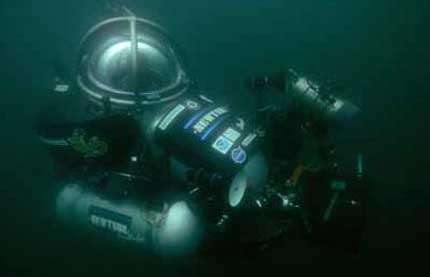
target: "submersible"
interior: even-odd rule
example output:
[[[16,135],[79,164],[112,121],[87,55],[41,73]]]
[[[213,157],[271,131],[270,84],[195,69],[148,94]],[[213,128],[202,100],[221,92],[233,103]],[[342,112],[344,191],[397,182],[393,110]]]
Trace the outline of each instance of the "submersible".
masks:
[[[88,31],[81,43],[78,60],[76,82],[82,96],[86,98],[96,113],[88,123],[71,125],[53,136],[45,134],[43,138],[58,154],[58,148],[69,152],[84,151],[76,145],[80,143],[90,149],[95,137],[108,145],[106,152],[82,159],[83,164],[102,163],[109,154],[116,153],[111,159],[125,164],[141,162],[139,154],[131,155],[129,145],[122,145],[121,152],[115,151],[119,141],[135,142],[129,139],[132,134],[140,133],[138,143],[144,143],[149,150],[144,159],[151,159],[154,165],[167,160],[167,171],[159,170],[158,174],[169,174],[173,186],[199,193],[201,201],[216,194],[225,203],[216,203],[218,207],[229,206],[234,207],[239,205],[249,185],[260,186],[267,180],[267,166],[264,156],[258,148],[259,137],[256,127],[237,116],[227,106],[218,104],[209,98],[192,90],[191,81],[177,47],[161,27],[145,19],[129,16],[109,19],[96,25]],[[57,200],[57,210],[61,218],[84,227],[104,229],[114,233],[122,238],[154,246],[164,252],[166,248],[177,250],[195,244],[200,238],[198,221],[184,201],[173,203],[165,202],[162,209],[156,210],[145,209],[137,195],[117,199],[101,195],[83,180],[64,184]],[[199,178],[197,169],[204,169],[207,183],[188,187],[191,179]],[[145,179],[134,178],[130,172],[120,172],[125,180],[146,180],[135,186],[156,186]],[[102,129],[89,127],[98,124],[100,116],[117,119]],[[108,164],[106,171],[112,170],[114,176],[118,176],[117,162]],[[224,181],[214,186],[215,180],[221,176]],[[55,145],[54,141],[65,141],[64,145]],[[135,126],[128,125],[127,120],[136,122]],[[80,135],[76,135],[76,130],[86,130]],[[111,176],[107,186],[114,182]]]
[[[52,154],[56,163],[64,165],[65,169],[59,180],[59,192],[56,202],[56,210],[60,220],[70,226],[112,235],[164,254],[185,254],[195,251],[207,243],[221,238],[240,241],[247,236],[261,237],[257,227],[274,213],[293,218],[296,224],[305,226],[307,235],[333,233],[331,223],[338,224],[336,216],[338,210],[362,212],[361,198],[354,198],[353,202],[345,200],[351,195],[330,190],[333,186],[346,178],[335,171],[322,128],[316,128],[324,121],[329,121],[343,113],[346,101],[326,96],[319,87],[312,84],[308,79],[292,74],[282,77],[283,90],[299,104],[284,110],[275,109],[264,115],[257,111],[251,116],[240,116],[228,105],[210,97],[196,88],[180,49],[163,28],[149,20],[129,15],[107,19],[93,26],[84,36],[81,42],[75,76],[76,94],[87,108],[77,110],[86,120],[49,125],[37,132]],[[357,223],[353,232],[344,232],[346,237],[356,240],[363,227]],[[267,78],[255,78],[254,84],[261,90],[272,82]],[[345,192],[357,182],[342,181]],[[321,217],[330,204],[330,217]],[[307,107],[307,113],[297,112],[297,107]],[[334,203],[329,196],[334,193],[339,195]],[[249,214],[256,220],[244,220]]]

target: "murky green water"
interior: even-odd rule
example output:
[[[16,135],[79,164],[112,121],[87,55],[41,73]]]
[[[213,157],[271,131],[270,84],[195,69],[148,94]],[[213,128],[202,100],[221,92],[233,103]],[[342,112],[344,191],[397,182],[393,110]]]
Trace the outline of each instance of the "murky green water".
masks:
[[[376,266],[388,269],[407,264],[418,252],[430,232],[428,216],[430,196],[429,159],[429,121],[428,103],[430,99],[428,81],[430,61],[429,54],[430,39],[429,30],[430,2],[415,0],[310,1],[268,0],[169,1],[165,0],[128,1],[138,15],[154,20],[165,26],[185,51],[191,67],[201,86],[211,94],[220,93],[232,98],[239,108],[252,104],[242,85],[243,78],[253,74],[276,71],[288,65],[329,78],[333,77],[346,88],[344,95],[362,106],[365,113],[366,125],[359,140],[353,140],[347,148],[365,153],[368,173],[372,181],[371,200],[368,223],[361,251],[357,257],[346,256],[336,252],[283,243],[262,253],[241,257],[226,254],[221,257],[194,258],[186,261],[164,262],[116,244],[90,243],[84,238],[69,236],[52,222],[52,206],[56,188],[52,181],[52,160],[33,135],[31,126],[37,112],[52,99],[49,89],[52,74],[52,61],[60,56],[72,64],[81,35],[94,23],[103,18],[104,10],[99,1],[90,0],[60,1],[47,0],[43,1],[3,0],[0,4],[1,27],[0,42],[0,148],[2,180],[0,184],[0,270],[15,276],[42,276],[46,274],[84,276],[83,274],[126,276],[126,272],[146,276],[189,276],[224,275],[232,272],[265,274],[279,270],[286,276],[292,271],[316,269],[345,272],[370,271]]]

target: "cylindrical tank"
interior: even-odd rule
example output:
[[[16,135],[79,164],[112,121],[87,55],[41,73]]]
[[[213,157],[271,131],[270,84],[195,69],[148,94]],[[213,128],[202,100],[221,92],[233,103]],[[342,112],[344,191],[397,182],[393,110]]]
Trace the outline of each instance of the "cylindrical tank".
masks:
[[[186,254],[192,252],[199,245],[202,233],[201,227],[196,217],[192,212],[186,202],[182,201],[168,204],[161,210],[152,210],[139,199],[110,197],[94,190],[84,183],[66,183],[62,188],[57,198],[56,207],[57,214],[65,223],[75,227],[79,227],[84,230],[108,233],[121,239],[138,243],[161,254],[171,255]]]
[[[316,113],[321,117],[341,125],[346,125],[356,120],[360,112],[360,109],[349,101],[341,99],[330,92],[325,90],[323,86],[303,76],[299,76],[294,70],[290,69],[288,76],[286,79],[287,84],[285,85],[288,94],[292,96],[297,101],[304,105],[308,109]]]
[[[283,73],[270,76],[256,77],[252,77],[247,84],[249,88],[255,91],[262,91],[267,88],[274,88],[285,93],[287,97],[302,105],[305,109],[314,113],[319,117],[340,125],[347,125],[355,122],[359,119],[360,109],[350,102],[332,94],[331,88],[314,81],[304,76],[299,75],[295,70],[289,69],[287,73]],[[273,105],[273,100],[270,104]]]

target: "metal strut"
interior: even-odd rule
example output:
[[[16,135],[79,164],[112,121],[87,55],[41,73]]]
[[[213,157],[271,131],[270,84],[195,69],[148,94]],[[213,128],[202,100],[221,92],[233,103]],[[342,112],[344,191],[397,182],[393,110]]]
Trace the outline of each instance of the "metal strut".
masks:
[[[131,78],[132,90],[135,94],[137,97],[138,91],[138,83],[137,79],[138,67],[137,59],[138,45],[136,33],[136,17],[132,16],[131,18],[130,16],[130,21],[131,49]]]

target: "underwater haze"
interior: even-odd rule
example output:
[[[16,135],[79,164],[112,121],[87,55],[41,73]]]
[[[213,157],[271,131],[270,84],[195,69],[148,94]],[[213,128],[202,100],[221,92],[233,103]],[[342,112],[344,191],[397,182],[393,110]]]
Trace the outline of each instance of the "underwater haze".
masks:
[[[200,87],[212,95],[221,95],[232,99],[238,108],[252,105],[251,95],[244,89],[243,80],[252,75],[276,72],[290,66],[303,72],[334,79],[345,88],[343,95],[362,108],[365,120],[358,136],[349,138],[347,148],[365,154],[365,169],[371,182],[368,217],[360,252],[356,255],[349,255],[330,250],[279,242],[275,247],[245,256],[223,255],[216,257],[195,257],[178,261],[164,261],[119,245],[85,240],[85,234],[70,236],[53,219],[53,205],[57,188],[53,180],[53,162],[47,152],[39,143],[32,129],[37,115],[53,98],[51,89],[55,63],[60,60],[72,70],[81,37],[93,25],[110,15],[104,0],[46,0],[42,1],[2,0],[0,4],[1,33],[0,38],[0,155],[1,159],[0,204],[0,276],[107,276],[219,276],[259,274],[264,276],[273,275],[305,274],[310,272],[348,275],[372,272],[379,268],[386,272],[403,267],[410,270],[426,264],[428,248],[425,244],[430,234],[430,138],[429,134],[430,70],[430,1],[370,0],[353,1],[331,0],[216,0],[148,0],[122,1],[138,15],[154,21],[165,27],[183,50],[190,68]]]

